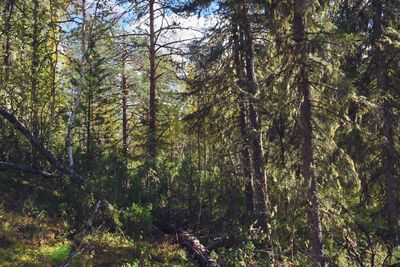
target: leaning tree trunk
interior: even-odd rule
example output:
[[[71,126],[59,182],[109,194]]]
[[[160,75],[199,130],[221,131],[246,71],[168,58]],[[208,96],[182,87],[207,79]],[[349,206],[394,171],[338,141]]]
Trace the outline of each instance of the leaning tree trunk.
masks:
[[[386,66],[386,57],[380,43],[382,39],[384,23],[383,21],[384,15],[384,6],[383,1],[379,0],[372,1],[373,14],[373,35],[374,57],[377,87],[381,94],[384,98],[382,107],[383,123],[382,132],[384,139],[382,147],[383,165],[385,179],[386,195],[386,206],[388,217],[389,233],[392,240],[391,241],[395,240],[398,234],[397,217],[398,210],[396,196],[396,188],[394,179],[395,167],[395,150],[393,138],[393,122],[390,102],[384,96],[389,92],[388,83],[388,70]]]
[[[17,120],[15,116],[2,107],[0,107],[0,116],[10,122],[14,127],[17,130],[27,139],[35,150],[44,158],[56,169],[63,174],[68,176],[75,182],[80,185],[86,185],[86,179],[74,171],[71,167],[67,166],[56,158],[39,140],[32,132],[28,130],[26,126],[24,126],[21,122]]]
[[[313,138],[311,100],[311,92],[308,80],[307,65],[306,61],[307,57],[304,16],[305,18],[306,5],[305,0],[295,0],[295,8],[293,21],[294,27],[295,54],[297,66],[299,69],[299,73],[297,77],[297,87],[299,95],[303,98],[301,105],[300,112],[302,147],[301,153],[302,159],[302,176],[308,186],[308,197],[310,205],[308,209],[309,230],[309,234],[311,254],[314,266],[324,266],[323,256],[322,231],[320,213],[320,208],[317,189],[317,180],[312,169],[313,157]]]

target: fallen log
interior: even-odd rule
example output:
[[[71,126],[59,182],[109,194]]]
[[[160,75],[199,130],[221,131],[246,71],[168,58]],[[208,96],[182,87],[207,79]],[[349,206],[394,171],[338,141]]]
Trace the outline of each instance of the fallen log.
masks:
[[[100,206],[102,202],[101,201],[97,201],[95,205],[94,205],[87,221],[86,221],[78,235],[76,235],[73,241],[72,245],[71,250],[67,259],[66,260],[60,267],[68,267],[71,265],[73,258],[77,256],[77,255],[81,253],[77,250],[82,247],[84,239],[86,235],[91,229],[97,213],[98,213]]]
[[[8,121],[29,141],[33,148],[35,148],[52,166],[65,175],[70,177],[73,181],[81,185],[86,185],[86,179],[80,175],[71,168],[60,161],[40,142],[38,138],[29,131],[27,127],[22,124],[15,116],[7,111],[2,107],[0,107],[0,116],[1,116]]]
[[[195,259],[199,262],[200,266],[209,267],[220,267],[220,266],[217,262],[217,261],[212,258],[210,253],[205,246],[201,244],[199,240],[194,236],[185,231],[181,230],[177,230],[177,235],[179,244],[185,248],[191,253],[192,253]]]
[[[11,169],[13,170],[31,174],[40,175],[45,177],[54,178],[60,177],[60,175],[56,173],[52,173],[47,171],[41,170],[36,169],[26,165],[18,164],[10,162],[4,162],[0,161],[0,171]]]
[[[212,258],[210,252],[206,247],[201,244],[199,239],[185,231],[179,229],[176,233],[178,243],[189,251],[201,266],[206,267],[220,267],[220,266],[217,261]]]
[[[33,133],[18,120],[15,116],[4,109],[5,108],[0,107],[0,116],[1,116],[12,124],[16,130],[17,130],[30,142],[31,146],[37,150],[52,166],[63,174],[71,178],[72,181],[86,188],[89,192],[93,193],[92,189],[86,181],[86,179],[70,167],[66,165],[55,157],[51,151],[47,149]],[[82,246],[85,235],[89,232],[92,226],[93,222],[102,202],[109,203],[105,200],[97,201],[88,219],[77,236],[76,236],[72,245],[71,251],[66,261],[60,266],[65,267],[69,267],[74,257],[79,253],[78,250]],[[18,165],[13,163],[1,162],[0,169],[11,168],[27,172],[34,171],[29,167]],[[42,176],[48,173],[41,172]]]
[[[56,158],[39,140],[36,136],[31,133],[15,116],[4,109],[5,108],[0,107],[0,115],[11,123],[22,135],[26,137],[32,146],[55,168],[63,174],[70,177],[75,182],[87,188],[91,193],[92,190],[87,183],[85,178],[80,175],[71,168],[67,166]],[[212,259],[210,252],[203,246],[197,238],[185,231],[179,230],[175,232],[178,238],[178,243],[189,251],[200,264],[201,266],[208,267],[220,267],[216,260]],[[100,207],[101,201],[97,201],[87,221],[80,232],[76,237],[72,245],[72,248],[68,259],[60,266],[65,267],[69,267],[73,257],[77,255],[77,250],[82,246],[83,238],[91,228],[95,217]],[[1,168],[12,168],[27,171],[35,171],[28,167],[17,166],[16,164],[2,162]],[[171,232],[171,227],[166,232]],[[103,202],[108,203],[106,200],[102,200]],[[48,174],[43,172],[42,172],[42,174]]]
[[[176,243],[187,250],[202,267],[220,267],[217,261],[211,257],[210,251],[203,245],[201,243],[198,238],[184,230],[172,223],[168,223],[168,219],[162,215],[163,212],[158,211],[158,216],[155,216],[155,220],[153,223],[153,228],[154,234],[162,235],[171,242],[175,242]]]

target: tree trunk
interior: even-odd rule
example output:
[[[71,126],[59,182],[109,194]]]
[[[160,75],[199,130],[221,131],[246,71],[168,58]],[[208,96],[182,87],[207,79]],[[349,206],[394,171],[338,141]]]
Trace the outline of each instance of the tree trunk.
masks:
[[[382,146],[383,166],[385,179],[386,195],[386,207],[388,216],[389,234],[393,242],[397,237],[397,211],[396,188],[394,179],[395,167],[395,149],[393,139],[393,122],[390,102],[385,97],[382,107],[383,122],[382,133],[384,138],[384,142]],[[376,71],[376,77],[377,87],[383,97],[389,92],[387,77],[388,79],[388,70],[386,66],[386,56],[380,45],[382,39],[384,23],[383,19],[384,15],[384,6],[381,0],[373,0],[372,3],[373,13],[374,11],[373,20],[373,34],[374,60]]]
[[[56,117],[56,105],[57,77],[57,73],[58,53],[59,55],[58,46],[59,44],[57,40],[57,26],[54,20],[57,16],[56,10],[54,10],[54,2],[50,0],[50,11],[52,31],[52,42],[54,42],[55,48],[54,53],[51,58],[52,79],[51,80],[51,92],[50,115],[50,119],[48,133],[48,144],[50,148],[52,144],[52,134]]]
[[[38,85],[39,81],[38,77],[39,59],[39,1],[37,0],[32,1],[34,5],[33,12],[33,30],[32,51],[31,74],[31,89],[30,118],[30,122],[32,131],[35,136],[38,136],[39,127],[38,122],[37,104]]]
[[[0,116],[1,116],[8,121],[24,136],[25,136],[35,150],[39,153],[56,169],[62,173],[70,177],[75,183],[82,185],[86,185],[86,179],[78,174],[73,169],[68,166],[64,165],[62,162],[55,158],[53,154],[43,145],[35,135],[24,126],[21,122],[16,119],[14,115],[5,110],[4,108],[0,107]]]
[[[81,59],[79,73],[80,78],[79,83],[76,89],[76,96],[71,114],[68,121],[67,130],[66,145],[69,164],[70,168],[74,165],[73,152],[73,135],[77,113],[79,108],[81,104],[81,97],[84,85],[85,69],[85,61],[87,49],[86,48],[87,43],[86,28],[86,0],[82,0],[82,19],[81,42]]]
[[[149,60],[150,66],[149,75],[150,89],[149,110],[149,119],[148,148],[148,158],[150,162],[154,165],[156,161],[157,153],[157,107],[156,84],[156,64],[155,31],[155,27],[154,23],[155,21],[154,0],[149,0],[149,23],[150,31]]]
[[[262,130],[260,113],[255,105],[257,105],[256,100],[258,89],[258,83],[256,78],[254,62],[254,48],[252,32],[249,17],[248,5],[244,1],[242,9],[243,22],[242,25],[243,26],[244,42],[245,62],[246,78],[246,87],[249,99],[249,119],[251,127],[250,132],[250,140],[252,148],[252,152],[253,158],[252,162],[254,174],[255,190],[255,211],[259,226],[265,231],[268,232],[267,218],[268,214],[267,199],[267,189],[265,167],[265,163],[263,147]]]
[[[245,97],[242,91],[238,93],[239,111],[239,124],[241,145],[240,151],[241,155],[242,167],[242,171],[245,178],[245,197],[247,210],[249,215],[252,216],[254,215],[254,181],[253,174],[251,168],[252,164],[251,163],[249,148],[250,145],[249,140],[248,125],[249,123],[247,117],[248,112],[245,103]],[[243,66],[240,51],[241,46],[238,35],[238,27],[236,23],[233,23],[233,32],[234,50],[233,52],[236,75],[238,81],[237,84],[239,90],[243,90]]]
[[[91,82],[92,78],[93,77],[89,77],[89,79],[87,83],[87,88],[86,88],[88,93],[87,96],[87,109],[86,120],[87,118],[86,125],[86,168],[89,178],[92,171],[92,163],[93,159],[92,148],[92,116],[93,111],[92,110],[93,94],[93,90]],[[92,67],[91,60],[89,60],[88,65],[90,71]]]
[[[3,60],[0,80],[4,87],[11,89],[8,85],[10,78],[10,72],[12,64],[11,59],[11,38],[12,20],[13,10],[15,5],[14,0],[7,0],[4,4],[2,18],[4,22],[4,26],[2,32],[4,42],[2,43],[3,49],[3,54],[1,55]],[[12,97],[13,92],[10,92],[8,98],[13,111],[15,107],[13,96]],[[2,105],[6,103],[6,97],[0,96],[1,100]]]
[[[199,262],[200,266],[209,267],[220,267],[216,260],[212,259],[210,251],[207,248],[203,246],[197,238],[190,234],[185,231],[179,230],[177,234],[178,240],[181,246],[185,247],[195,258],[198,262]]]
[[[4,33],[3,54],[3,73],[2,78],[6,85],[7,81],[8,83],[11,64],[11,36],[12,20],[11,22],[14,6],[14,0],[6,0],[2,16],[3,18],[4,24],[3,35]]]
[[[122,58],[122,77],[121,82],[122,104],[122,124],[123,146],[123,154],[124,160],[126,160],[128,152],[129,135],[128,122],[128,116],[127,111],[128,107],[127,104],[128,90],[127,79],[126,68],[127,52],[126,48],[124,48],[124,52]]]
[[[311,254],[314,266],[323,266],[324,264],[323,256],[322,233],[319,202],[317,188],[317,180],[312,169],[313,159],[313,142],[312,137],[313,133],[311,116],[312,118],[311,101],[311,94],[308,79],[306,60],[307,55],[306,46],[304,18],[306,9],[305,0],[296,0],[293,22],[294,26],[295,56],[297,59],[297,64],[300,69],[297,79],[297,86],[299,94],[303,99],[300,111],[302,146],[301,154],[303,163],[302,166],[302,176],[308,186],[308,196],[310,204],[308,212],[309,228],[309,234]]]

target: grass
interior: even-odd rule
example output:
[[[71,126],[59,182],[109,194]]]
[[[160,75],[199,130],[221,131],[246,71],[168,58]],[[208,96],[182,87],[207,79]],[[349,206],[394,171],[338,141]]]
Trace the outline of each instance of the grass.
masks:
[[[0,267],[17,267],[24,266],[28,267],[45,266],[56,266],[65,261],[69,254],[71,249],[71,245],[70,241],[66,239],[64,233],[66,233],[65,225],[59,222],[55,219],[49,219],[42,214],[40,220],[32,216],[3,211],[5,210],[0,208]],[[127,267],[136,266],[195,266],[190,259],[184,250],[165,240],[157,238],[140,238],[136,240],[129,239],[120,233],[111,233],[103,230],[94,237],[88,237],[92,243],[88,250],[74,259],[72,266],[76,267],[83,266],[123,266]]]

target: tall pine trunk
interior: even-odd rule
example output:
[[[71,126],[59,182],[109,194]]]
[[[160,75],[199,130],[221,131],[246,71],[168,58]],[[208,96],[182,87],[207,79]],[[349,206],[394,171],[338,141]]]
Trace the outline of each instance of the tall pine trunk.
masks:
[[[299,73],[297,79],[297,86],[298,92],[302,99],[300,114],[302,147],[301,151],[302,161],[302,175],[308,187],[308,195],[309,203],[308,212],[309,230],[310,248],[314,266],[324,266],[322,238],[322,232],[319,201],[318,196],[318,186],[315,174],[312,168],[313,160],[313,137],[312,120],[311,97],[311,92],[308,79],[307,66],[307,49],[305,31],[305,24],[306,0],[295,0],[295,6],[293,22],[294,26],[295,56],[297,58],[296,62],[299,69]]]
[[[398,235],[397,230],[397,209],[396,188],[394,179],[395,167],[395,150],[393,138],[393,116],[390,102],[384,97],[382,108],[383,121],[382,132],[384,139],[382,147],[383,164],[386,192],[386,209],[388,218],[389,232],[390,236],[393,242]],[[388,70],[386,66],[386,56],[381,46],[384,24],[384,5],[382,0],[372,0],[373,18],[373,35],[374,57],[374,61],[375,67],[377,88],[383,97],[389,92],[388,81]]]
[[[126,49],[126,44],[124,41],[124,48],[123,46],[124,51],[122,57],[122,77],[121,81],[122,111],[122,137],[123,141],[122,148],[122,163],[123,161],[122,172],[123,172],[120,179],[120,183],[122,190],[123,194],[125,194],[128,188],[127,174],[128,166],[129,142],[129,135],[128,112],[128,95],[129,91],[128,86],[128,78],[127,74],[126,65],[128,54],[127,47]]]
[[[122,75],[121,84],[122,106],[122,127],[123,149],[123,154],[124,160],[126,160],[128,152],[129,129],[128,128],[128,106],[127,101],[128,95],[128,91],[127,76],[126,69],[127,53],[126,48],[124,48],[124,52],[122,56]]]
[[[245,178],[245,196],[247,212],[252,217],[254,213],[254,180],[253,173],[251,169],[251,161],[249,149],[250,143],[249,145],[248,120],[248,112],[245,103],[245,97],[243,92],[238,92],[239,112],[240,145],[240,150],[242,165],[242,171]],[[238,35],[238,31],[239,29],[237,24],[233,22],[233,40],[234,44],[233,57],[234,62],[237,81],[237,85],[239,88],[239,90],[243,90],[243,66],[240,51],[241,48],[240,39]]]
[[[54,1],[50,0],[50,12],[52,31],[52,41],[54,44],[54,49],[53,54],[51,58],[51,88],[50,119],[47,139],[49,148],[52,144],[53,135],[52,135],[54,128],[54,123],[56,119],[56,105],[57,77],[57,68],[59,52],[59,43],[57,39],[57,26],[54,20],[57,16],[57,11],[55,10]]]
[[[251,128],[249,137],[252,149],[252,154],[253,158],[252,163],[252,167],[254,172],[255,204],[255,213],[258,223],[257,223],[263,230],[268,231],[267,218],[268,214],[267,199],[267,190],[265,166],[265,162],[263,148],[262,130],[260,113],[257,107],[256,99],[258,91],[258,83],[256,78],[254,62],[254,48],[252,32],[249,16],[248,5],[245,1],[242,7],[244,43],[243,48],[245,56],[246,84],[246,90],[248,94],[248,100],[249,104],[248,108],[249,112],[249,119]]]
[[[154,11],[155,4],[154,0],[149,0],[149,28],[150,33],[149,38],[150,38],[149,51],[149,61],[150,65],[149,76],[149,80],[150,84],[149,91],[150,96],[149,100],[149,104],[148,137],[148,156],[150,163],[154,165],[156,160],[157,154],[157,117],[157,106],[156,83],[156,52],[155,41],[156,37],[155,30],[155,9]]]
[[[38,120],[38,113],[37,109],[38,101],[37,96],[38,98],[38,93],[39,81],[38,77],[39,61],[39,0],[34,0],[33,3],[34,4],[33,11],[33,30],[32,51],[31,74],[31,92],[30,115],[30,121],[32,132],[35,136],[38,136],[39,129]]]

